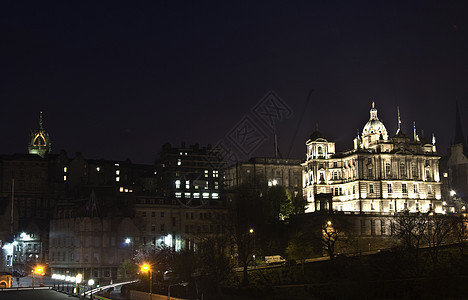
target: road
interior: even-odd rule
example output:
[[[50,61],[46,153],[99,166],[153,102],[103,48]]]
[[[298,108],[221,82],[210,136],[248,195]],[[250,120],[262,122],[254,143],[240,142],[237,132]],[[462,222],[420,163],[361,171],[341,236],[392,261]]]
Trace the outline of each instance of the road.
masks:
[[[0,300],[26,300],[30,299],[39,300],[64,300],[79,299],[77,298],[72,298],[68,295],[63,293],[48,289],[30,289],[26,290],[6,290],[0,292]]]

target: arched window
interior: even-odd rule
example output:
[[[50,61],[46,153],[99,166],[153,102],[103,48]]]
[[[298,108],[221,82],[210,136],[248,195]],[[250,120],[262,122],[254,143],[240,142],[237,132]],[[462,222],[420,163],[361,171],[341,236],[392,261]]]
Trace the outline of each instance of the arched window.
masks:
[[[385,172],[387,176],[391,176],[391,166],[390,162],[386,162],[385,165]]]
[[[323,155],[323,147],[322,146],[318,146],[317,151],[318,155]]]
[[[405,177],[406,177],[406,166],[404,162],[400,162],[400,176]]]

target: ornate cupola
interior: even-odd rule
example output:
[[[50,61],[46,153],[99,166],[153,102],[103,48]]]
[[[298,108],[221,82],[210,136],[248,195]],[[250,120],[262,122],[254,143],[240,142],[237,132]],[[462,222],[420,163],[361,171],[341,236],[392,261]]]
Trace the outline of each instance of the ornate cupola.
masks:
[[[374,102],[372,102],[372,107],[370,111],[370,119],[365,125],[362,131],[362,148],[368,148],[374,144],[378,143],[378,141],[384,141],[388,140],[388,133],[386,128],[382,122],[378,119],[377,112]]]
[[[40,111],[39,130],[31,131],[30,136],[28,147],[29,154],[36,154],[44,158],[47,154],[51,152],[51,144],[49,134],[45,130],[43,126],[42,113]]]

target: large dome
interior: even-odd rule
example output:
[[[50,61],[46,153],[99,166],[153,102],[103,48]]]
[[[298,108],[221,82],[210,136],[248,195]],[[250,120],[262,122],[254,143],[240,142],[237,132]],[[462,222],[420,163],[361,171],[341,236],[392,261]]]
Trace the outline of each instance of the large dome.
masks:
[[[381,134],[386,137],[387,133],[387,132],[386,128],[383,123],[379,120],[377,114],[377,110],[374,106],[374,103],[372,103],[372,107],[370,111],[370,118],[368,122],[365,125],[363,129],[362,134],[363,136],[371,134]]]
[[[362,134],[365,135],[374,133],[378,133],[383,134],[387,132],[386,129],[386,128],[383,123],[379,120],[374,120],[370,119],[365,125],[363,129]]]

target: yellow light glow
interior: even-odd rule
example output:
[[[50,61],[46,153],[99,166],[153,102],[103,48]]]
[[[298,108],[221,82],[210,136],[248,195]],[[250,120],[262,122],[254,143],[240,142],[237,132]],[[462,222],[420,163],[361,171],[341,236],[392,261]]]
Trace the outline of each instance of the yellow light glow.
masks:
[[[34,273],[38,275],[44,276],[45,275],[44,268],[43,266],[36,266],[34,269]]]
[[[150,271],[150,265],[145,263],[141,266],[141,270],[142,272],[146,272]]]

